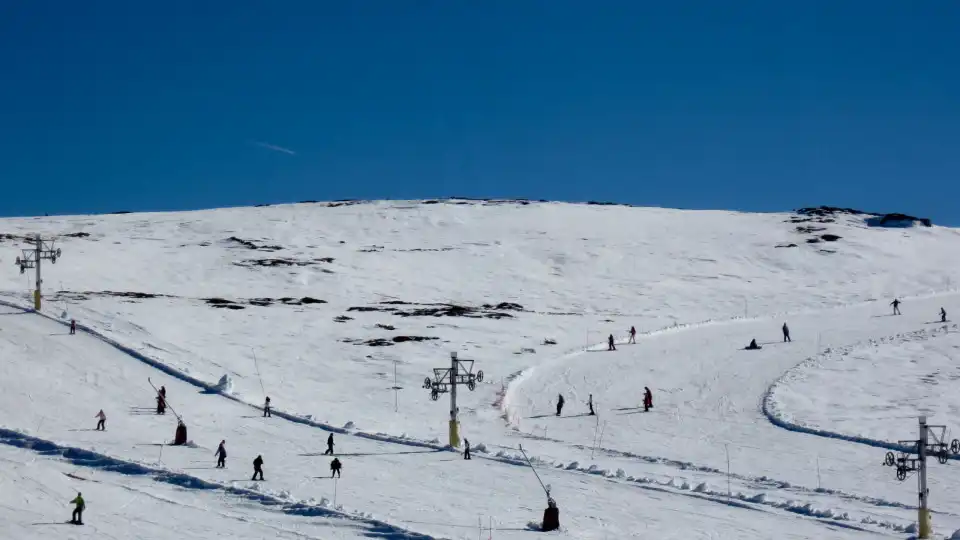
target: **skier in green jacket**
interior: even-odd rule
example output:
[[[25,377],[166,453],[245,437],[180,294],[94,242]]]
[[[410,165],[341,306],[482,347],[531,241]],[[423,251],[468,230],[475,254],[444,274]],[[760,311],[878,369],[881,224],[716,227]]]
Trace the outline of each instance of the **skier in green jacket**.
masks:
[[[79,491],[77,497],[70,502],[76,505],[72,515],[71,523],[79,525],[82,525],[82,514],[85,508],[85,503],[81,493]]]

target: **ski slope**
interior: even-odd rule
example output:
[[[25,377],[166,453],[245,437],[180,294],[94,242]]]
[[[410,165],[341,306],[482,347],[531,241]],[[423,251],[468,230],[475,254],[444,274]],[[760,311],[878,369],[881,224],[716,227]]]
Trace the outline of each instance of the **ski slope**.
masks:
[[[960,309],[953,287],[960,235],[953,228],[871,228],[860,215],[838,214],[812,224],[793,214],[758,215],[546,203],[408,201],[331,205],[311,204],[167,214],[139,214],[1,220],[1,233],[56,235],[64,256],[45,269],[46,315],[25,312],[29,280],[13,271],[0,275],[7,304],[0,317],[1,427],[37,441],[96,452],[99,460],[174,476],[178,483],[164,488],[199,496],[180,484],[204,486],[193,509],[216,517],[206,527],[248,510],[258,523],[315,537],[472,538],[479,534],[502,538],[561,535],[573,538],[851,538],[909,534],[915,520],[915,490],[880,465],[885,442],[913,435],[918,413],[949,424],[954,405],[930,406],[949,394],[953,379],[944,374],[932,396],[922,383],[902,385],[901,395],[877,361],[860,363],[855,371],[830,367],[837,350],[924,331],[940,307]],[[486,376],[475,392],[460,392],[460,423],[476,450],[470,463],[445,446],[447,403],[431,401],[422,380],[448,363],[451,350],[474,361]],[[960,529],[960,500],[947,488],[960,480],[951,465],[936,466],[931,492],[938,532]],[[561,507],[562,531],[548,534],[527,530],[542,515],[544,493],[516,448],[523,443]],[[167,387],[169,404],[188,422],[192,446],[171,448],[175,418],[141,413],[154,404],[148,378]],[[925,353],[913,355],[911,372],[946,371],[955,349],[943,346],[936,364]],[[323,444],[332,430],[344,478],[331,482]],[[220,439],[227,440],[228,469],[214,469],[213,453]],[[266,483],[249,482],[253,457],[264,455]],[[655,406],[649,414],[637,410],[644,385],[653,389]],[[5,237],[0,256],[11,261],[25,242]],[[100,467],[94,473],[119,487],[132,479]],[[88,432],[100,407],[108,414],[108,432]],[[893,296],[905,297],[902,317],[883,317]],[[277,415],[265,420],[255,408],[270,394]],[[71,316],[82,325],[77,336],[62,335]],[[790,324],[794,342],[780,343],[780,324]],[[552,414],[560,392],[568,402],[561,419]],[[587,395],[593,394],[599,416],[585,416]],[[618,352],[599,345],[611,333],[618,337]],[[807,238],[828,233],[841,239],[807,244]],[[624,344],[631,324],[639,329],[637,344]],[[740,350],[753,338],[766,345],[759,351]],[[61,465],[46,455],[44,471]]]

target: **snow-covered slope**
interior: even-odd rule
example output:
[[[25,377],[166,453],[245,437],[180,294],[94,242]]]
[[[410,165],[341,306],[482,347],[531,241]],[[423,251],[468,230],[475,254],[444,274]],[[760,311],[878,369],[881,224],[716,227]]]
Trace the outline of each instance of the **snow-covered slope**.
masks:
[[[193,451],[206,460],[223,437],[244,465],[261,452],[268,464],[268,496],[283,504],[316,507],[319,515],[401,535],[476,536],[478,515],[519,531],[540,517],[543,493],[516,449],[520,441],[535,456],[562,507],[565,534],[578,539],[716,532],[722,537],[768,538],[787,527],[796,538],[847,537],[855,527],[880,534],[906,530],[914,519],[915,491],[892,480],[892,471],[877,466],[883,451],[866,445],[789,431],[768,421],[799,418],[825,432],[887,439],[915,431],[916,402],[893,399],[895,414],[849,411],[844,425],[808,412],[846,407],[845,389],[885,375],[867,366],[846,383],[795,389],[806,401],[780,399],[791,368],[818,369],[809,359],[824,351],[923,328],[939,307],[960,304],[952,293],[960,251],[959,231],[940,227],[885,228],[864,216],[849,213],[749,214],[504,201],[405,202],[310,204],[179,213],[0,220],[0,256],[9,271],[0,275],[7,302],[26,307],[32,274],[19,275],[12,263],[30,233],[56,237],[63,254],[55,266],[44,266],[46,315],[71,318],[121,349],[88,336],[56,336],[57,323],[11,309],[0,320],[4,359],[0,426],[67,447],[86,448],[118,460],[169,470],[218,486],[254,489],[224,470],[189,470]],[[435,403],[421,386],[434,367],[445,367],[453,350],[486,374],[475,392],[461,392],[459,405],[464,434],[479,448],[470,464],[445,451],[447,396]],[[151,406],[147,376],[165,383],[198,448],[170,450],[159,465],[150,445],[172,437],[171,419],[129,414],[131,406]],[[345,466],[335,511],[324,476],[327,461],[317,455],[328,430],[337,431]],[[960,528],[960,497],[937,492],[938,523]],[[101,408],[107,410],[118,435],[73,431]],[[787,320],[795,341],[750,353],[738,350],[752,338],[772,343]],[[596,345],[614,333],[622,343],[630,325],[638,328],[638,343],[609,353]],[[894,296],[907,297],[903,318],[876,318]],[[269,394],[280,416],[264,421],[247,404],[258,404]],[[655,411],[636,414],[643,386],[654,389]],[[568,415],[551,416],[557,393],[566,395]],[[582,416],[589,393],[597,403],[600,418]],[[880,432],[868,426],[894,419],[903,427]],[[960,481],[946,465],[941,481]]]

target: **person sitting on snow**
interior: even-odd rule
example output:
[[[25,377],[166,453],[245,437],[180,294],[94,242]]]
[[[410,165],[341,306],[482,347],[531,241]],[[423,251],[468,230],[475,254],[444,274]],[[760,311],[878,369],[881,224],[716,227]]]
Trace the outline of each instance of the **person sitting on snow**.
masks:
[[[762,348],[757,344],[756,339],[752,339],[750,343],[746,348],[748,350],[757,350]]]

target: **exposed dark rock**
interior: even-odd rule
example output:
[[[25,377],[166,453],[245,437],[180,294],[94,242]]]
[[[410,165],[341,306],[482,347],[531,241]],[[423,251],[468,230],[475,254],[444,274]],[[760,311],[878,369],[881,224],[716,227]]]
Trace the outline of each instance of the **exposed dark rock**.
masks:
[[[905,228],[914,226],[917,222],[926,227],[932,227],[932,221],[927,218],[920,218],[899,213],[892,213],[867,219],[868,226],[877,227]]]
[[[793,243],[788,243],[790,244],[779,244],[774,247],[778,248],[793,248],[798,247],[797,244]]]
[[[827,229],[824,227],[802,226],[797,226],[795,230],[798,233],[804,234],[808,234],[825,231]]]
[[[317,299],[310,297],[303,297],[299,300],[301,304],[316,304],[327,303],[325,300]]]
[[[525,311],[522,305],[515,303],[506,302],[502,302],[494,306],[490,304],[483,304],[483,309],[494,310],[500,310]]]
[[[809,238],[811,239],[807,239],[806,242],[811,244],[820,242],[820,239],[818,238]]]
[[[543,340],[543,345],[556,345],[557,343],[558,342],[554,339],[547,338]]]
[[[397,249],[392,251],[399,252],[441,252],[452,251],[457,248],[451,247],[444,247],[442,248],[423,248],[401,249]]]
[[[493,319],[512,318],[513,315],[494,310],[500,309],[517,310],[522,310],[522,305],[506,303],[501,304],[509,307],[501,308],[497,306],[485,305],[480,308],[451,304],[415,304],[398,300],[382,302],[380,306],[355,306],[348,308],[348,311],[367,312],[384,312],[403,317],[454,317],[487,318]],[[420,306],[410,309],[402,309],[395,307],[386,307],[389,305]]]
[[[393,337],[392,340],[395,343],[399,343],[411,341],[417,342],[435,340],[440,339],[436,337],[412,336],[404,336],[402,335]]]
[[[825,234],[820,236],[821,239],[827,242],[833,242],[838,240],[842,237],[832,234]]]
[[[125,214],[130,214],[133,212],[125,210],[123,210],[119,211],[109,212],[108,214],[118,215]]]
[[[871,213],[850,208],[846,208],[826,206],[822,206],[818,207],[809,207],[796,210],[797,214],[806,216],[829,217],[839,214],[856,215],[863,215]]]
[[[67,233],[60,236],[66,237],[79,238],[84,238],[92,236],[88,233],[84,232],[76,232],[74,233]]]
[[[303,260],[283,258],[251,259],[232,263],[235,265],[243,267],[299,267],[314,266],[319,264],[332,262],[335,259],[328,257]]]
[[[263,244],[258,244],[256,241],[243,239],[233,236],[225,239],[225,242],[237,244],[248,249],[264,251],[278,251],[284,249],[283,246]]]
[[[365,345],[373,347],[393,346],[395,344],[391,341],[386,339],[381,338],[377,338],[363,342],[355,342],[354,345]]]
[[[353,307],[349,307],[347,311],[350,312],[371,312],[378,311],[385,312],[394,311],[394,308],[385,308],[369,306],[355,306]]]
[[[353,319],[354,318],[342,315],[338,316],[333,319],[336,322],[341,323],[353,320]]]
[[[392,331],[397,329],[394,326],[390,325],[380,324],[376,324],[376,327],[382,329]]]

